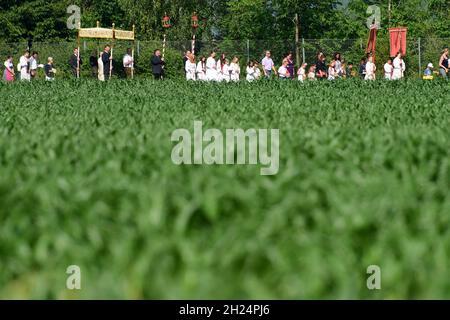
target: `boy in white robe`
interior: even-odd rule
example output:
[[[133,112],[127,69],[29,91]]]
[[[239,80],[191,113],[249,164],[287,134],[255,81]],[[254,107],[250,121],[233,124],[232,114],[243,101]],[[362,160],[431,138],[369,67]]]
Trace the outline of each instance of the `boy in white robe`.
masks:
[[[403,78],[404,77],[404,73],[406,69],[406,67],[404,61],[400,52],[399,52],[397,56],[394,60],[393,62],[393,66],[394,70],[393,71],[393,75],[392,79],[394,80],[398,80]]]
[[[211,52],[211,54],[208,58],[206,62],[206,80],[209,81],[217,81],[217,76],[216,63],[215,58],[216,54],[215,52]]]
[[[393,72],[393,70],[392,59],[388,59],[387,63],[384,66],[384,78],[388,80],[392,80]]]
[[[21,80],[24,81],[29,81],[31,80],[30,71],[30,62],[29,60],[30,56],[30,52],[28,51],[26,51],[23,56],[20,57],[18,68],[20,68],[20,72]]]

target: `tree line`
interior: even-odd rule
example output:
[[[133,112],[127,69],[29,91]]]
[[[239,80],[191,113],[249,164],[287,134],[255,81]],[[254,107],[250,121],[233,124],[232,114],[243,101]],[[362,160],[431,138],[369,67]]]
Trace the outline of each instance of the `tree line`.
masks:
[[[368,33],[367,20],[370,15],[367,10],[372,4],[379,7],[381,28],[380,32],[386,34],[388,26],[407,26],[410,38],[427,37],[450,38],[450,6],[447,0],[313,0],[145,0],[3,0],[0,4],[0,42],[16,42],[26,40],[40,41],[73,40],[76,36],[76,31],[67,28],[66,23],[69,16],[66,9],[70,4],[81,7],[82,25],[86,27],[93,27],[98,19],[105,26],[111,26],[113,22],[120,28],[130,29],[135,23],[138,38],[144,40],[160,39],[163,32],[161,20],[166,12],[170,17],[173,26],[168,32],[171,40],[186,40],[192,37],[191,18],[194,11],[198,13],[200,26],[197,31],[197,37],[202,40],[261,39],[267,40],[294,39],[296,25],[293,17],[298,14],[298,26],[301,38],[312,39],[342,39],[365,38]]]

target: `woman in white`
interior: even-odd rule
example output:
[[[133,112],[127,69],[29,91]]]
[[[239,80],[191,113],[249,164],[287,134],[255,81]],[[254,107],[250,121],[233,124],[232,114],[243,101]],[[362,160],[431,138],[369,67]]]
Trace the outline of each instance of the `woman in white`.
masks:
[[[285,58],[282,62],[282,64],[278,70],[278,74],[280,79],[284,80],[290,78],[290,74],[287,68],[289,61]]]
[[[394,80],[398,80],[403,78],[404,77],[404,73],[406,69],[406,66],[403,59],[402,58],[401,52],[399,52],[393,62],[393,69],[394,67],[392,79]]]
[[[196,68],[197,80],[204,81],[206,80],[206,58],[203,56],[202,56],[199,61]]]
[[[105,81],[104,72],[104,65],[102,59],[103,52],[101,52],[99,56],[98,63],[98,80],[103,81]]]
[[[216,54],[213,50],[208,58],[206,62],[206,80],[209,81],[217,81],[217,74],[216,63],[215,58]]]
[[[187,81],[191,80],[195,81],[196,79],[196,68],[195,57],[193,54],[189,54],[188,59],[185,64],[186,78]]]
[[[240,70],[239,59],[236,57],[234,57],[230,65],[231,71],[231,81],[239,81],[240,79]]]
[[[303,82],[306,80],[307,74],[306,76],[306,71],[307,63],[303,63],[299,69],[298,69],[297,73],[298,77],[298,81]]]
[[[376,78],[375,74],[376,70],[376,66],[373,61],[373,56],[371,56],[368,58],[368,62],[366,64],[366,71],[365,80],[375,80]]]

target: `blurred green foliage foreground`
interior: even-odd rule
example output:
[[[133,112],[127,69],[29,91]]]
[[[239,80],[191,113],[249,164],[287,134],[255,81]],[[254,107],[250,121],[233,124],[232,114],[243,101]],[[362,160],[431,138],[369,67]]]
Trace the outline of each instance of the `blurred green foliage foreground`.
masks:
[[[274,81],[249,84],[211,84],[142,80],[131,82],[118,80],[108,83],[84,81],[0,85],[0,298],[76,299],[99,298],[153,299],[174,298],[281,298],[285,299],[326,298],[450,298],[450,257],[449,84],[445,82],[365,82],[357,81],[300,83]],[[171,160],[171,133],[178,128],[192,129],[194,120],[203,121],[204,128],[280,128],[280,170],[277,176],[260,176],[259,166],[175,166]],[[66,267],[77,264],[82,271],[81,291],[66,289]],[[368,265],[379,265],[382,275],[381,290],[367,290]]]

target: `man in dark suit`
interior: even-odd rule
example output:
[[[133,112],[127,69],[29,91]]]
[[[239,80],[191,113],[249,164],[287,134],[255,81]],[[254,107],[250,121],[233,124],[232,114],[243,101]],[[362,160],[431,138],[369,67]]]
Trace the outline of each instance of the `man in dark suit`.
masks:
[[[78,54],[78,48],[76,48],[73,50],[73,54],[70,56],[69,61],[69,65],[71,69],[73,76],[77,78],[79,76],[80,68],[81,64],[82,66],[82,62],[81,57],[79,58]]]
[[[104,49],[104,51],[102,55],[103,68],[104,72],[104,76],[105,80],[109,80],[111,74],[112,68],[111,64],[112,66],[111,59],[112,61],[111,52],[111,47],[108,45],[106,45]]]
[[[165,64],[164,60],[165,59],[161,58],[161,51],[158,49],[154,51],[154,55],[152,56],[151,61],[152,72],[156,81],[162,79],[163,73],[163,68]]]

